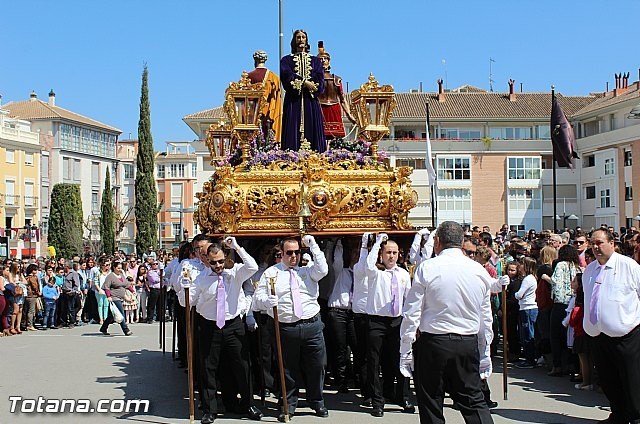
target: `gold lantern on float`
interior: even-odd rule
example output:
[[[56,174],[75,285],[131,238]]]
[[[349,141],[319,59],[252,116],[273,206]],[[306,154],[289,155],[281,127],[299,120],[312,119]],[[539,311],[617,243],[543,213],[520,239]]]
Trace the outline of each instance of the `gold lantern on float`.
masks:
[[[207,137],[205,142],[210,152],[212,159],[211,164],[213,165],[215,161],[224,159],[228,155],[232,154],[235,152],[237,145],[237,140],[232,137],[232,132],[231,127],[228,122],[221,120],[219,122],[210,125],[207,131]]]
[[[225,92],[225,98],[224,109],[231,122],[232,131],[231,135],[239,140],[242,151],[241,162],[241,166],[245,168],[247,162],[250,158],[250,142],[259,134],[261,110],[266,102],[262,83],[251,83],[246,70],[238,83],[232,82]]]
[[[351,92],[351,102],[350,107],[352,114],[356,117],[359,128],[359,137],[371,142],[371,156],[375,159],[377,159],[378,142],[385,136],[390,133],[389,127],[392,114],[396,106],[395,92],[391,85],[386,85],[380,86],[378,82],[371,73],[367,82],[358,89]]]

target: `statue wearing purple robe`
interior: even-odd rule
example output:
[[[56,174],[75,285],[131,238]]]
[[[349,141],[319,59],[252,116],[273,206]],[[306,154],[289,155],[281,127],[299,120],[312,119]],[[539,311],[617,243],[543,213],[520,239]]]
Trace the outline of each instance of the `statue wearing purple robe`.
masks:
[[[318,57],[310,55],[306,32],[298,29],[294,34],[291,42],[292,54],[282,58],[280,64],[280,78],[285,90],[285,95],[283,105],[283,114],[281,148],[297,151],[301,146],[301,139],[306,139],[310,144],[312,150],[321,153],[326,150],[322,112],[318,97],[324,90],[324,70],[322,62]]]

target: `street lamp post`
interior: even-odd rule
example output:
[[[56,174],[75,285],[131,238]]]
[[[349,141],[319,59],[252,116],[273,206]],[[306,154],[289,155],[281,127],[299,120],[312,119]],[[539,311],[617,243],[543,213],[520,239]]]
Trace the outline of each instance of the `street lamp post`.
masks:
[[[180,235],[182,235],[185,241],[187,240],[188,234],[188,229],[183,227],[183,213],[193,213],[196,209],[193,207],[184,208],[182,202],[180,207],[171,207],[166,209],[167,212],[180,212],[180,229],[176,241],[180,241]]]

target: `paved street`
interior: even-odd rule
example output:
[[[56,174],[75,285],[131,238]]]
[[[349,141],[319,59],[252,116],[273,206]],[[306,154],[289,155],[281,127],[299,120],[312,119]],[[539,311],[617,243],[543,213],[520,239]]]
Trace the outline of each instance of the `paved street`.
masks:
[[[112,337],[102,336],[95,325],[26,334],[0,339],[0,355],[1,360],[0,389],[3,398],[0,404],[0,423],[74,423],[78,422],[115,423],[188,423],[188,411],[186,374],[173,364],[170,349],[164,356],[158,346],[158,325],[133,324],[134,336],[124,337],[117,326],[111,326]],[[567,424],[590,423],[607,417],[606,400],[603,394],[576,390],[566,378],[547,377],[541,369],[527,370],[510,370],[509,401],[502,401],[502,375],[496,372],[490,380],[494,400],[500,402],[493,415],[496,424],[519,423],[558,423]],[[83,413],[67,414],[10,414],[9,396],[21,396],[27,399],[37,399],[39,395],[47,399],[91,399],[94,403],[101,399],[150,399],[149,413],[113,414]],[[367,409],[358,406],[360,399],[354,394],[338,394],[334,391],[328,391],[326,397],[331,420],[343,423],[419,423],[418,415],[403,415],[398,408],[390,406],[381,420],[370,416]],[[311,416],[311,409],[300,408],[292,423],[322,423],[323,419]],[[275,399],[271,398],[263,410],[266,416],[263,422],[276,422]],[[446,410],[447,423],[463,423],[460,414],[449,406]],[[237,421],[237,416],[216,420],[221,423]],[[170,322],[166,328],[170,337]]]

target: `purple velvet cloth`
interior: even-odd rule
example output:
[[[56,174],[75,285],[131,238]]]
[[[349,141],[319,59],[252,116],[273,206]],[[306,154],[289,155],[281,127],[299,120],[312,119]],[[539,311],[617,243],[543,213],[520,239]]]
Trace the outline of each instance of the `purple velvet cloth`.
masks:
[[[302,76],[296,73],[296,64],[291,54],[282,58],[280,64],[280,78],[284,87],[285,93],[283,105],[283,127],[281,145],[282,150],[288,149],[296,151],[300,149],[300,136],[301,102],[304,98],[304,136],[310,142],[312,150],[322,153],[326,150],[326,144],[321,107],[317,96],[324,91],[324,71],[321,60],[315,56],[311,56],[311,80],[318,85],[318,92],[310,93],[304,86],[302,90],[302,96],[295,86],[297,81],[302,81]]]

